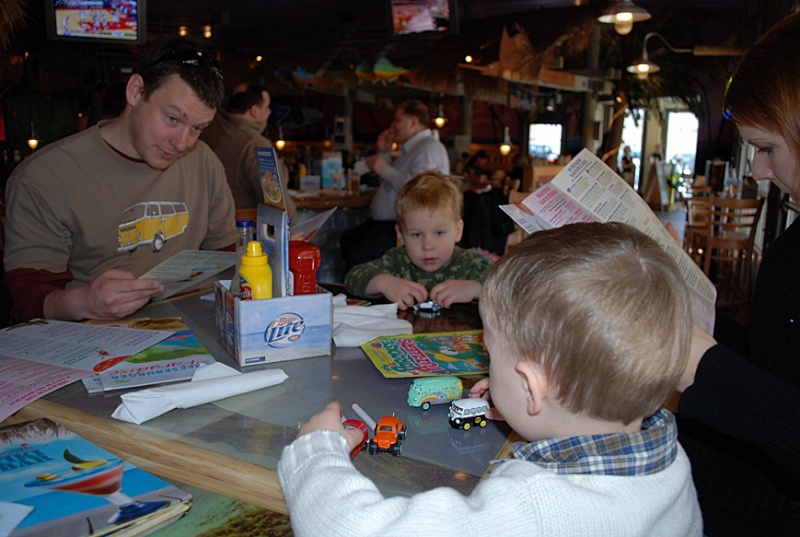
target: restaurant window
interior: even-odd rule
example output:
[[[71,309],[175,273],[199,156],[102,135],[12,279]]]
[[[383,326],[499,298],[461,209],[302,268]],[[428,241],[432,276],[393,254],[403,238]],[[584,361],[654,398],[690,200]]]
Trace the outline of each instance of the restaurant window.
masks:
[[[550,162],[555,162],[561,153],[562,141],[562,126],[559,124],[531,124],[529,127],[529,141],[528,152],[531,157],[544,159]]]
[[[642,179],[642,163],[641,159],[643,144],[645,123],[647,111],[643,108],[626,109],[623,123],[623,127],[621,144],[617,156],[618,168],[622,168],[619,162],[623,155],[623,148],[630,145],[632,158],[635,167],[634,172],[634,188],[638,190]]]
[[[667,130],[665,154],[667,161],[675,164],[675,171],[685,177],[693,177],[697,171],[695,162],[696,156],[699,123],[694,113],[686,111],[670,111],[667,117]]]

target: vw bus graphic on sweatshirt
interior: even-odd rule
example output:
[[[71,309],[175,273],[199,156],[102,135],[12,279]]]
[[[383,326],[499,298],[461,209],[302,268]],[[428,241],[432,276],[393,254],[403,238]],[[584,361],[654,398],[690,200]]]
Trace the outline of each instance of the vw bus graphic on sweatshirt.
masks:
[[[132,205],[124,211],[118,230],[118,251],[127,251],[135,249],[141,244],[151,244],[154,252],[162,251],[166,241],[183,233],[187,230],[190,219],[189,213],[186,203],[182,202],[162,201],[148,201]]]

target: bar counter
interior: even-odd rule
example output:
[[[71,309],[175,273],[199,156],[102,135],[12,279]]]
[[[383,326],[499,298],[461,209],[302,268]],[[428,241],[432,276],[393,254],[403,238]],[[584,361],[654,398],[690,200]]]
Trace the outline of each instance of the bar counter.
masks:
[[[283,384],[192,408],[172,411],[138,426],[110,418],[120,401],[121,390],[90,396],[80,382],[69,385],[27,406],[7,421],[49,417],[110,451],[155,474],[280,513],[287,513],[275,470],[283,448],[295,438],[299,426],[333,399],[342,402],[347,417],[357,418],[348,405],[355,401],[374,418],[395,413],[409,429],[400,458],[382,452],[371,456],[364,451],[353,460],[357,468],[373,480],[385,495],[408,495],[440,486],[449,486],[468,494],[486,471],[489,463],[504,447],[510,431],[504,423],[490,422],[484,429],[465,431],[452,429],[447,422],[448,405],[436,405],[427,411],[406,406],[406,398],[411,379],[385,379],[359,348],[333,348],[332,355],[240,368],[217,341],[213,302],[202,297],[208,289],[144,308],[133,317],[182,317],[216,360],[246,372],[262,369],[283,369],[289,377]],[[415,333],[472,329],[480,326],[476,304],[455,305],[437,319],[418,319],[410,312],[401,313],[415,325]]]
[[[364,208],[369,206],[377,188],[364,188],[356,192],[349,192],[345,190],[322,189],[318,191],[290,191],[289,193],[299,210],[326,210],[334,207],[338,207],[343,209],[360,208]]]

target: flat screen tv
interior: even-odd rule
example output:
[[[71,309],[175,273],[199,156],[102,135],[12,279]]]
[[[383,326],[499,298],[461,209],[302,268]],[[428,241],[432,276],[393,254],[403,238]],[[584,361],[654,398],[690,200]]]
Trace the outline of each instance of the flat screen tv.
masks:
[[[397,36],[415,34],[423,34],[429,32],[445,32],[452,33],[456,32],[458,23],[457,0],[390,0],[393,34]]]
[[[63,41],[127,44],[146,44],[146,0],[45,0],[47,32],[48,38]]]

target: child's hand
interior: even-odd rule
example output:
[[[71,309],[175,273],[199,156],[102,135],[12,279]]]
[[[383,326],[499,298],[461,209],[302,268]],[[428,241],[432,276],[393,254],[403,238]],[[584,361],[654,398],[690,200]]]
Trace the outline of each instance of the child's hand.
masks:
[[[482,288],[482,284],[473,280],[447,280],[434,286],[431,290],[430,299],[438,303],[446,309],[455,303],[466,303],[479,298]]]
[[[380,293],[389,301],[397,303],[400,310],[405,310],[413,306],[414,304],[426,301],[428,297],[428,293],[426,287],[419,283],[397,277],[387,274],[379,274],[370,281],[367,287],[368,294]]]
[[[324,410],[310,418],[301,428],[298,434],[298,437],[320,430],[325,430],[338,432],[344,436],[347,442],[348,448],[350,452],[363,442],[364,436],[361,430],[355,429],[347,429],[342,424],[342,408],[339,402],[333,401],[326,406]]]
[[[668,233],[674,238],[676,242],[681,243],[680,238],[678,233],[672,222],[667,222],[665,226]]]
[[[490,387],[490,382],[488,377],[479,380],[470,388],[469,395],[470,398],[482,398],[488,401],[491,400],[489,391]]]
[[[483,398],[491,403],[490,386],[490,379],[487,377],[481,379],[470,388],[469,397],[474,398]],[[486,417],[491,420],[506,421],[495,407],[491,407],[486,413]]]

